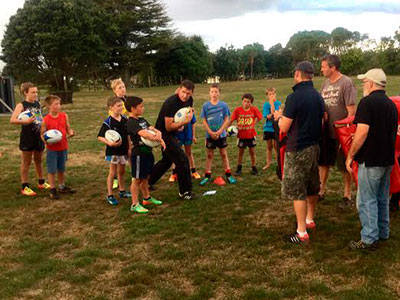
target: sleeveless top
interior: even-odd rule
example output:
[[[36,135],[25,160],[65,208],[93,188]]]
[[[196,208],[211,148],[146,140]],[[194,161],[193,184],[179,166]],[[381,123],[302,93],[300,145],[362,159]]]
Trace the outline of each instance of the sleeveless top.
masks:
[[[61,141],[57,143],[53,144],[46,144],[46,146],[48,150],[57,151],[63,151],[68,149],[67,132],[66,118],[66,114],[64,112],[60,112],[57,117],[54,117],[50,114],[46,115],[43,120],[43,121],[46,126],[47,130],[55,129],[59,130],[62,134],[63,135]]]

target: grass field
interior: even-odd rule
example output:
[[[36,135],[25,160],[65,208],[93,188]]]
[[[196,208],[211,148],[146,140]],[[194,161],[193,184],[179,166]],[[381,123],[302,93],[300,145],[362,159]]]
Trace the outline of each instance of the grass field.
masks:
[[[97,133],[107,112],[106,101],[111,92],[82,92],[74,94],[74,103],[62,107],[69,115],[76,136],[70,140],[70,151],[67,169],[67,183],[79,191],[73,196],[68,195],[57,201],[50,200],[46,191],[33,198],[20,196],[18,139],[20,128],[9,124],[9,117],[0,117],[0,183],[0,299],[161,299],[165,300],[226,299],[383,299],[400,299],[400,214],[393,214],[391,221],[392,238],[377,252],[364,254],[354,253],[347,249],[348,240],[359,239],[358,213],[354,210],[341,211],[337,206],[342,196],[341,176],[335,171],[331,174],[326,199],[318,205],[316,219],[317,231],[308,247],[287,246],[280,238],[294,229],[293,203],[280,199],[280,183],[275,174],[276,164],[256,177],[250,174],[250,160],[246,152],[243,176],[238,178],[238,185],[201,187],[194,181],[194,191],[200,197],[194,202],[185,202],[177,198],[177,185],[168,183],[168,172],[152,194],[165,202],[161,207],[151,208],[149,215],[134,215],[129,212],[129,200],[124,200],[118,207],[112,207],[105,202],[108,167],[104,160],[104,146],[96,140]],[[255,96],[255,105],[262,109],[265,87],[274,86],[278,89],[278,98],[284,100],[291,90],[292,79],[221,83],[221,99],[227,102],[232,110],[241,103],[240,95],[249,91]],[[174,92],[175,87],[133,89],[127,92],[145,98],[145,116],[153,125],[163,100]],[[203,173],[205,160],[204,130],[197,124],[197,136],[200,141],[193,149],[198,169]],[[197,85],[194,96],[196,113],[208,98],[208,85]],[[400,77],[389,77],[388,95],[400,93]],[[265,145],[259,137],[257,149],[259,170],[265,163]],[[234,139],[230,139],[229,153],[232,169],[236,167],[237,151]],[[216,158],[213,170],[215,175],[223,175],[220,159]],[[217,189],[217,195],[205,197],[200,196],[208,189]],[[356,80],[359,100],[361,97],[361,84]],[[316,88],[321,86],[322,78],[315,78]],[[258,135],[262,134],[262,125],[257,124]],[[32,187],[34,175],[33,167],[30,174]],[[161,157],[158,148],[154,156]],[[129,171],[125,182],[130,183]]]

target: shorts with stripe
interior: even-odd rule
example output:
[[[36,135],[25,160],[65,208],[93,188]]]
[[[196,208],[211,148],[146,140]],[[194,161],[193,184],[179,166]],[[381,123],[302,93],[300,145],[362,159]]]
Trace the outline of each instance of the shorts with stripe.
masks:
[[[150,175],[152,172],[153,167],[154,163],[154,157],[152,153],[147,153],[149,154],[144,154],[138,155],[132,154],[131,158],[131,162],[132,178],[141,179],[147,179]]]
[[[105,159],[106,161],[112,163],[110,164],[115,164],[126,165],[128,162],[128,156],[126,155],[109,155],[111,156],[106,156]]]

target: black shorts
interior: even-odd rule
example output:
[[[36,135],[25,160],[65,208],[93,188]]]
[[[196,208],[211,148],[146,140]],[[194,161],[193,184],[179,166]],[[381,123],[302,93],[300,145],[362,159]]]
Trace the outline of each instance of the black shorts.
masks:
[[[22,151],[40,151],[38,152],[44,151],[45,145],[44,147],[44,143],[41,139],[39,134],[31,133],[33,134],[21,134],[20,138],[19,149]]]
[[[252,148],[256,146],[257,142],[255,137],[248,139],[238,139],[237,144],[238,147],[241,148],[245,148],[247,147]]]
[[[206,148],[209,149],[216,149],[217,147],[221,149],[224,148],[226,148],[228,144],[227,143],[226,137],[222,137],[224,138],[219,138],[216,140],[215,140],[211,138],[207,138],[206,141]]]
[[[276,140],[275,134],[274,132],[270,132],[264,131],[263,134],[263,140],[267,141],[270,140]]]
[[[131,162],[132,178],[139,179],[147,179],[150,175],[152,171],[154,163],[154,157],[152,153],[148,153],[150,154],[144,154],[138,155],[132,154],[131,157]]]

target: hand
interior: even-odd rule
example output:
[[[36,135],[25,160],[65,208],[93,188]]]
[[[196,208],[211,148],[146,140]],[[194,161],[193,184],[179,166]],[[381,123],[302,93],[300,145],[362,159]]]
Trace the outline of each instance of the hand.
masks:
[[[76,134],[75,133],[73,129],[69,129],[71,130],[68,132],[68,137],[72,137]]]
[[[195,137],[193,137],[192,141],[193,143],[197,143],[197,138]]]
[[[282,117],[282,111],[278,110],[279,111],[275,111],[274,114],[274,120],[277,121],[278,121],[279,118]]]
[[[186,115],[186,118],[184,122],[183,122],[185,125],[190,123],[192,121],[193,115],[193,110],[191,110],[189,114]]]
[[[351,156],[348,156],[345,163],[347,171],[352,175],[353,175],[352,165],[353,161],[353,158],[349,157]]]
[[[26,120],[21,120],[21,125],[28,125],[33,123],[36,119],[37,118],[33,116],[28,119]]]
[[[329,121],[328,120],[328,113],[326,112],[324,112],[323,117],[325,122]]]
[[[182,127],[178,128],[178,132],[182,132],[184,130],[184,126],[180,126]]]
[[[117,142],[110,142],[106,143],[109,145],[107,146],[114,147],[119,147],[122,143],[122,139],[121,139]]]
[[[166,147],[166,145],[163,139],[161,139],[160,143],[162,147],[162,150],[165,151]]]
[[[212,139],[217,140],[219,138],[219,134],[216,132],[212,132],[210,135]]]

